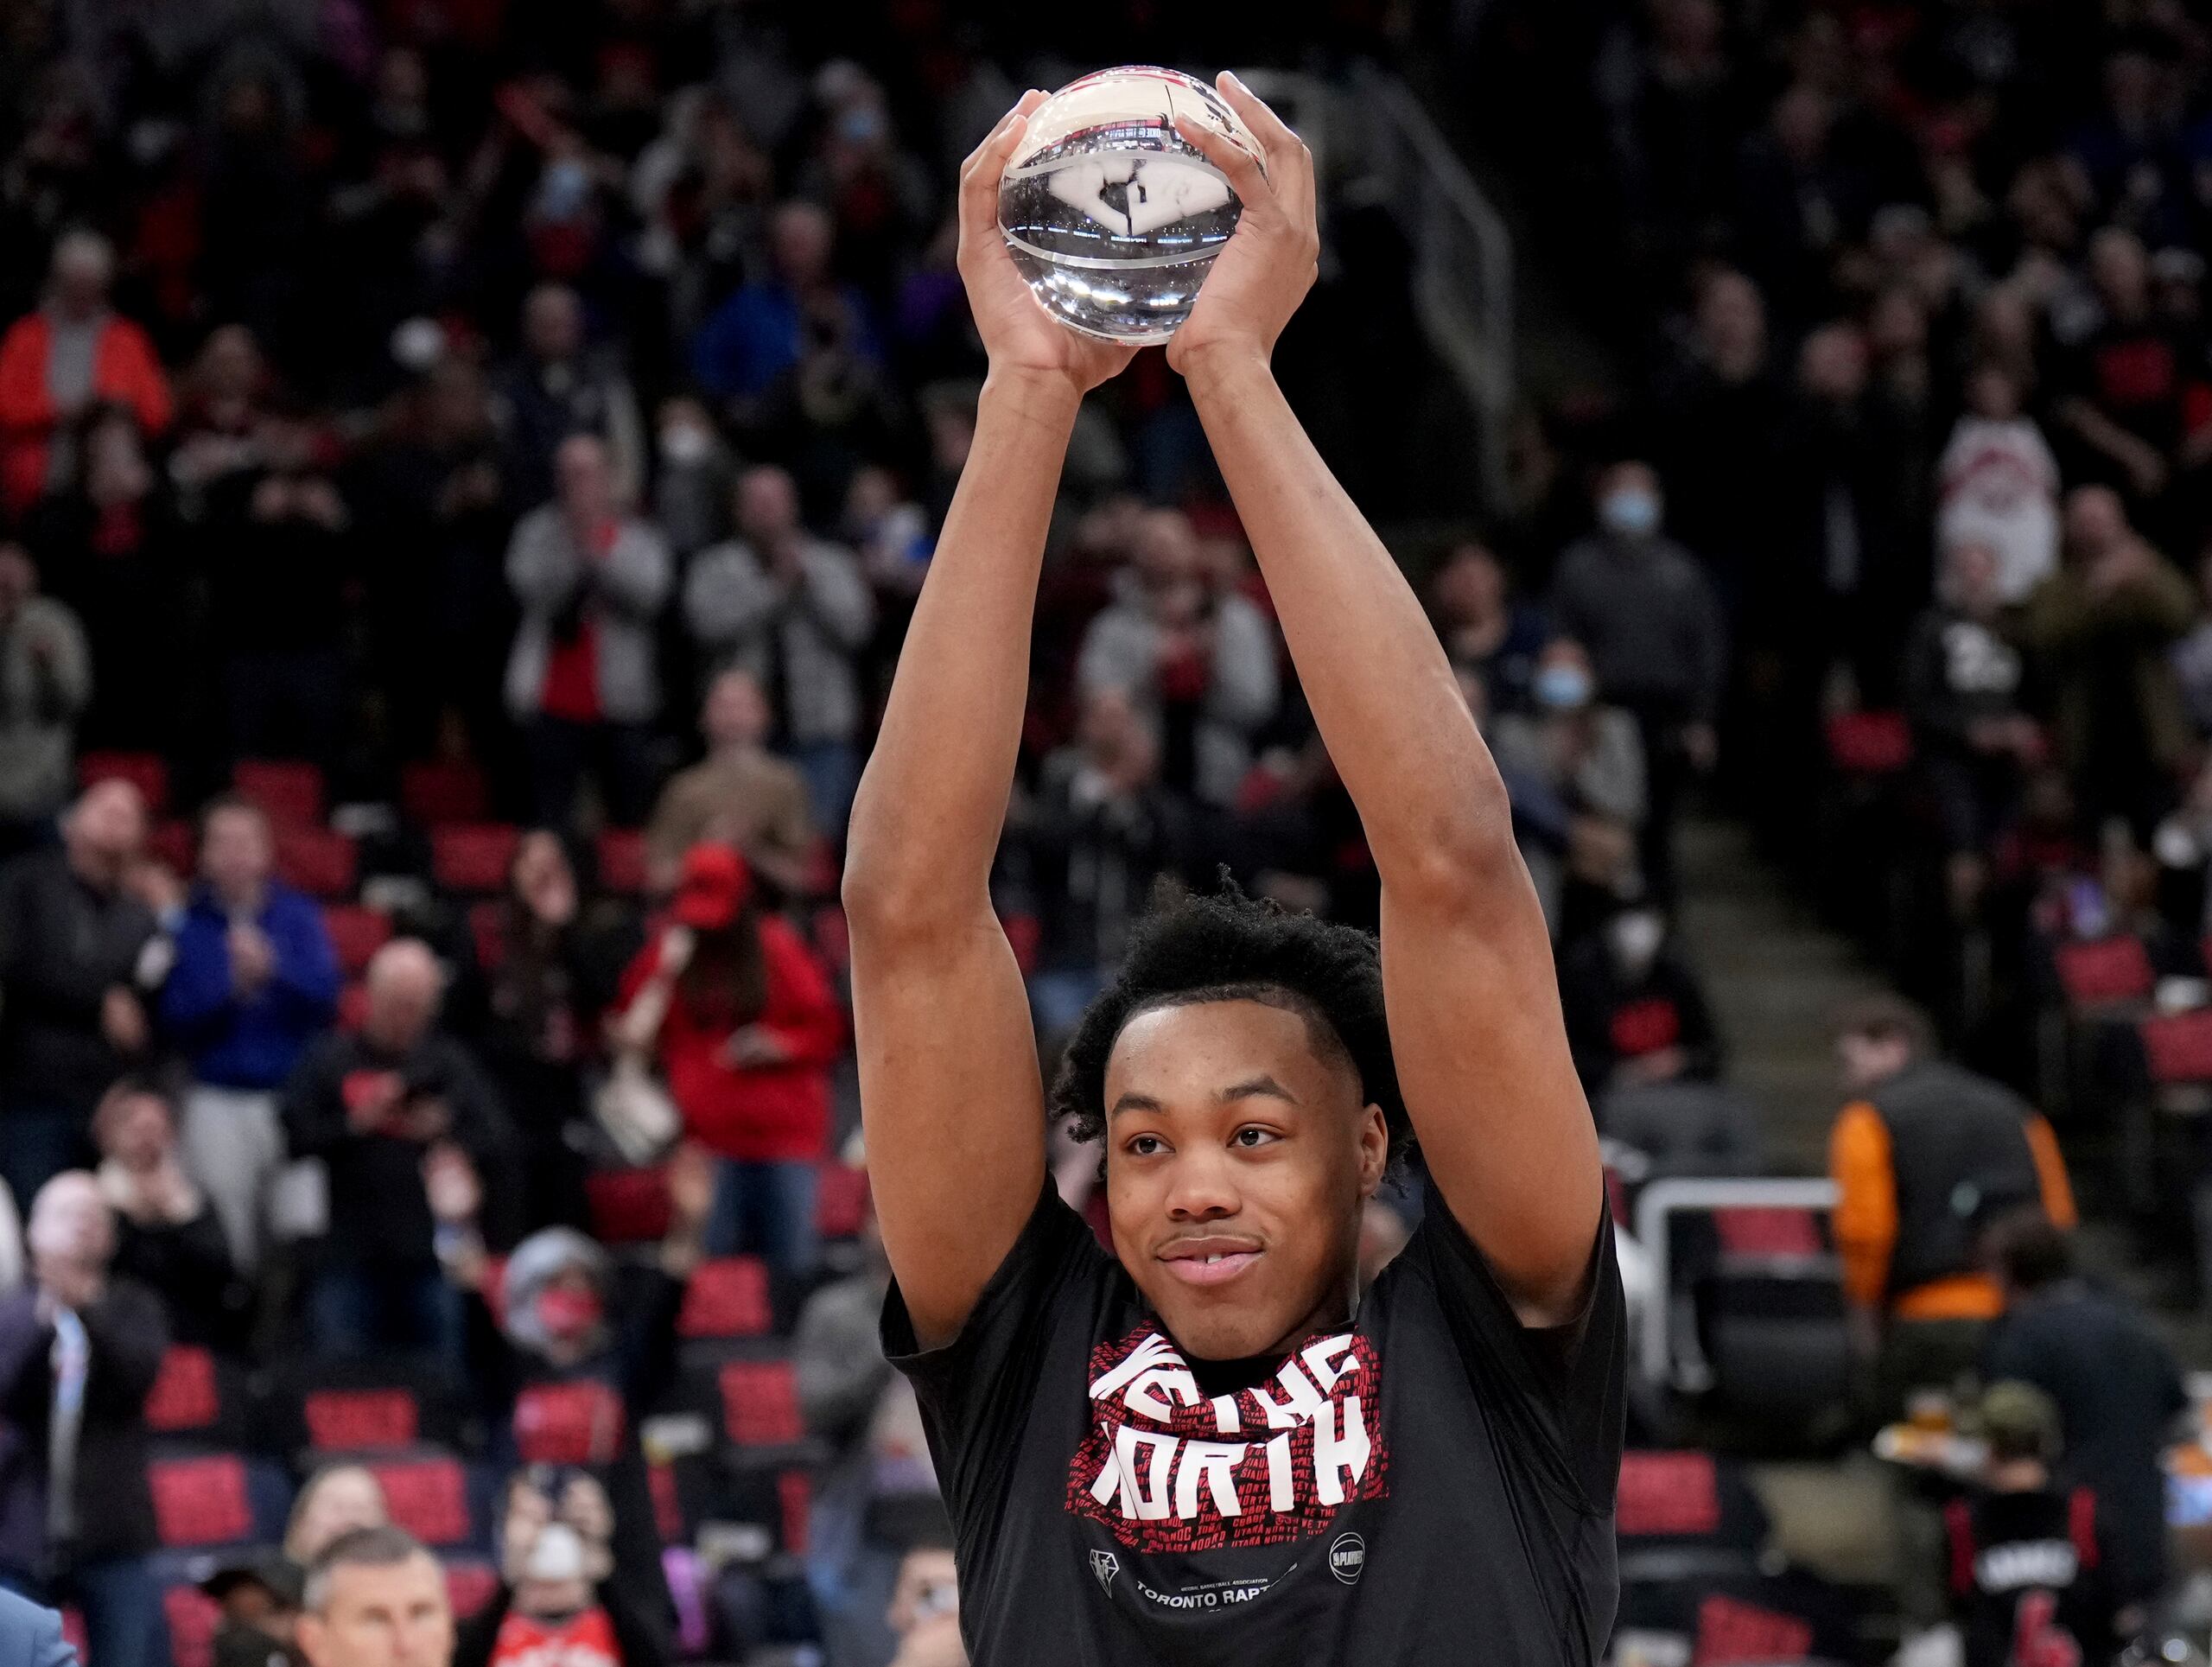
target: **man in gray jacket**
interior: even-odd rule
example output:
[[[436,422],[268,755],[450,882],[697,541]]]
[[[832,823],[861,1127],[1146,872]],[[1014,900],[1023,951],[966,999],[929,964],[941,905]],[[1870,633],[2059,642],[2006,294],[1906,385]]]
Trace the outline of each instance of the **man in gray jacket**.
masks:
[[[92,667],[85,633],[74,613],[61,601],[39,595],[35,568],[20,544],[0,542],[0,851],[10,852],[40,843],[71,791],[74,727],[92,693]]]
[[[683,595],[686,620],[708,677],[733,666],[751,672],[770,700],[773,749],[791,758],[804,776],[817,826],[836,839],[842,837],[859,771],[857,741],[861,718],[857,656],[868,641],[875,620],[873,598],[854,552],[811,536],[800,523],[798,489],[785,469],[763,465],[744,472],[735,488],[734,517],[740,537],[701,552],[692,563]]]
[[[607,445],[595,436],[577,434],[563,442],[556,454],[556,497],[518,521],[506,557],[506,576],[523,612],[506,673],[506,698],[528,743],[537,816],[549,826],[567,827],[574,821],[578,787],[587,769],[595,773],[611,821],[634,827],[648,810],[653,785],[648,728],[659,706],[653,625],[672,585],[671,562],[664,540],[652,525],[624,513],[616,496]]]
[[[1213,582],[1189,519],[1178,510],[1147,511],[1139,524],[1133,565],[1118,576],[1116,600],[1090,626],[1077,662],[1077,684],[1083,695],[1114,688],[1128,695],[1160,740],[1162,782],[1217,808],[1231,805],[1252,760],[1252,737],[1275,714],[1280,684],[1275,635],[1266,620],[1249,599]]]

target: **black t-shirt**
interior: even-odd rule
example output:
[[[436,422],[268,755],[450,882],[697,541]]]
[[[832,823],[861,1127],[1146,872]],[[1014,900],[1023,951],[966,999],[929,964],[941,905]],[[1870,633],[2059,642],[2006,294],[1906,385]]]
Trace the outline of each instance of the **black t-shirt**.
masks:
[[[1484,1658],[1529,1666],[1593,1663],[1611,1629],[1618,1586],[1611,1511],[1622,1447],[1624,1309],[1609,1226],[1596,1246],[1592,1293],[1581,1319],[1554,1332],[1523,1328],[1471,1242],[1436,1200],[1404,1251],[1374,1283],[1351,1326],[1225,1382],[1191,1365],[1166,1335],[1124,1270],[1050,1190],[953,1343],[922,1354],[895,1287],[884,1315],[887,1352],[914,1382],[956,1534],[963,1629],[976,1666],[1285,1667],[1355,1662],[1365,1667]]]
[[[2087,1489],[1986,1492],[1953,1502],[1947,1509],[1953,1594],[1963,1625],[1966,1667],[2054,1667],[2054,1664],[2107,1661],[2113,1652],[2113,1610],[2094,1498]]]

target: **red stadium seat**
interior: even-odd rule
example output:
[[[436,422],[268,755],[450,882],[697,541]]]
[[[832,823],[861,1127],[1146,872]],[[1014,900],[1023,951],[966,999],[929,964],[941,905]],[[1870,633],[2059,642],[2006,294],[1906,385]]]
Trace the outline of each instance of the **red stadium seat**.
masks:
[[[1617,1498],[1617,1532],[1624,1538],[1703,1537],[1718,1533],[1721,1521],[1717,1470],[1712,1455],[1699,1452],[1630,1451],[1623,1455]]]
[[[414,1393],[403,1387],[353,1389],[326,1389],[309,1391],[302,1400],[302,1416],[311,1447],[320,1453],[410,1447],[420,1439],[421,1407]]]
[[[486,899],[470,905],[467,917],[471,945],[479,970],[488,974],[498,970],[504,963],[506,952],[506,926],[505,906],[497,899]]]
[[[857,1238],[863,1228],[868,1205],[868,1182],[865,1170],[833,1161],[822,1165],[819,1176],[817,1206],[817,1230],[825,1239]]]
[[[279,825],[275,837],[276,870],[286,882],[315,897],[328,900],[344,898],[353,891],[357,875],[358,856],[354,841],[345,834],[322,828],[303,825]]]
[[[785,1446],[802,1440],[805,1433],[798,1400],[794,1370],[789,1359],[729,1361],[721,1367],[717,1376],[727,1435],[740,1447]]]
[[[2212,1083],[2212,1009],[2198,1009],[2180,1014],[2152,1016],[2143,1020],[2137,1028],[2152,1080],[2161,1086]]]
[[[1849,775],[1875,776],[1891,774],[1902,771],[1911,760],[1914,749],[1910,726],[1902,714],[1885,711],[1838,713],[1827,720],[1826,738],[1830,760],[1837,769]]]
[[[195,868],[195,831],[192,824],[181,818],[156,823],[149,832],[148,854],[180,875],[190,875]]]
[[[498,1594],[501,1582],[496,1568],[479,1559],[458,1557],[446,1560],[444,1573],[448,1598],[456,1619],[469,1620],[483,1612]]]
[[[567,1465],[601,1464],[612,1461],[621,1449],[626,1427],[626,1411],[620,1396],[607,1385],[592,1379],[534,1385],[517,1397],[512,1428],[517,1451],[524,1462]]]
[[[251,1540],[255,1527],[245,1462],[237,1454],[159,1459],[149,1462],[148,1473],[160,1543],[173,1548],[217,1546]]]
[[[611,830],[599,836],[595,849],[600,889],[623,896],[640,896],[648,889],[645,843],[643,834],[633,830]]]
[[[392,1521],[432,1547],[467,1543],[473,1534],[466,1473],[457,1459],[442,1456],[375,1463],[367,1467],[383,1488]]]
[[[391,917],[380,910],[360,905],[340,904],[325,907],[322,917],[342,974],[350,978],[360,976],[377,951],[393,937],[394,930]]]
[[[2078,1010],[2145,999],[2151,995],[2155,977],[2147,951],[2140,939],[2123,935],[2094,940],[2063,943],[2054,947],[2053,958],[2058,980],[2069,1006]]]
[[[1826,1250],[1815,1213],[1800,1209],[1765,1207],[1738,1207],[1714,1211],[1713,1220],[1723,1254],[1748,1257],[1820,1257]]]
[[[195,1585],[180,1583],[168,1587],[162,1594],[162,1614],[168,1638],[171,1667],[210,1667],[213,1658],[213,1638],[222,1613],[219,1606]]]
[[[418,826],[430,830],[450,824],[483,823],[489,813],[489,796],[482,772],[473,763],[464,760],[433,760],[408,765],[401,772],[401,804],[405,816]]]
[[[434,829],[431,836],[432,874],[436,884],[451,893],[486,894],[503,891],[521,832],[517,828],[505,824],[452,824]]]
[[[693,1339],[753,1338],[766,1334],[773,1328],[768,1276],[765,1264],[754,1257],[735,1257],[706,1261],[696,1269],[687,1288],[678,1320],[679,1335]]]
[[[803,1557],[809,1549],[812,1489],[811,1477],[803,1470],[793,1469],[781,1472],[776,1479],[784,1551]]]
[[[594,1172],[587,1178],[586,1185],[594,1236],[608,1245],[645,1243],[664,1238],[669,1230],[672,1214],[665,1169],[653,1168]]]
[[[1808,1657],[1815,1641],[1815,1630],[1808,1622],[1799,1617],[1716,1594],[1701,1599],[1697,1613],[1697,1632],[1692,1660],[1696,1667],[1747,1667],[1751,1664],[1802,1661]]]
[[[122,779],[138,789],[149,816],[158,818],[167,811],[168,792],[168,770],[165,761],[156,754],[114,751],[95,751],[83,754],[78,760],[77,779],[80,787],[88,787],[108,779]]]
[[[298,760],[241,760],[233,769],[232,785],[238,793],[261,807],[272,823],[281,827],[319,826],[324,818],[325,786],[322,771],[314,764]]]
[[[214,1358],[206,1348],[175,1344],[167,1350],[143,1409],[147,1428],[154,1434],[174,1435],[208,1429],[216,1425],[221,1416],[221,1401]]]

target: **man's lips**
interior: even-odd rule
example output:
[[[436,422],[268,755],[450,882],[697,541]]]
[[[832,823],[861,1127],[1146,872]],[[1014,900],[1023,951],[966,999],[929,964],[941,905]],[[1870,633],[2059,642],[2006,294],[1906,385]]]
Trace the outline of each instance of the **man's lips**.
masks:
[[[1243,1236],[1213,1235],[1178,1239],[1163,1247],[1156,1255],[1171,1276],[1189,1285],[1209,1288],[1229,1282],[1257,1263],[1263,1252],[1258,1242]]]

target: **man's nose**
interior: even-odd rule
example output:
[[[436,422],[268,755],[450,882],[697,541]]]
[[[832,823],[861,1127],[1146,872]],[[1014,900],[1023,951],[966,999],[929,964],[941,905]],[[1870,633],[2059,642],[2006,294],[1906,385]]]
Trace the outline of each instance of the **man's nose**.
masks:
[[[1173,1170],[1166,1203],[1171,1218],[1179,1220],[1212,1220],[1236,1214],[1241,1206],[1241,1195],[1225,1155],[1210,1150],[1179,1155]]]

